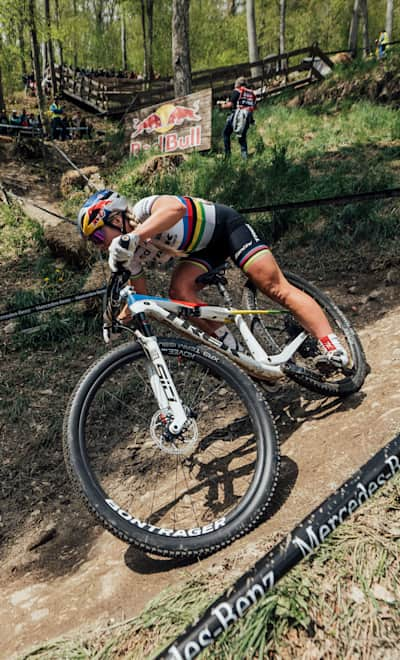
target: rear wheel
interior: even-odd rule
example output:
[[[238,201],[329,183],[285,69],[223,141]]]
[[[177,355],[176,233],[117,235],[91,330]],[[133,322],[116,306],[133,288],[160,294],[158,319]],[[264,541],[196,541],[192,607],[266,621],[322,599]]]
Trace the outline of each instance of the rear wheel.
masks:
[[[335,333],[347,351],[350,359],[349,365],[339,369],[318,359],[321,355],[317,340],[310,335],[291,359],[283,369],[287,376],[310,390],[327,395],[346,396],[360,389],[367,375],[367,365],[361,343],[353,327],[344,314],[327,295],[301,277],[290,272],[284,272],[289,282],[309,295],[322,307]],[[270,354],[277,354],[292,339],[301,332],[302,328],[292,314],[259,291],[252,283],[248,282],[244,290],[244,306],[255,311],[250,320],[251,328],[255,336]],[[273,313],[265,315],[257,314],[257,310],[270,309]]]
[[[212,351],[182,340],[162,339],[159,344],[189,418],[186,428],[178,437],[170,438],[165,423],[168,412],[159,410],[146,374],[146,356],[138,344],[126,344],[109,352],[87,371],[72,396],[65,418],[64,447],[67,466],[75,486],[89,508],[106,528],[122,539],[146,551],[172,557],[204,555],[219,549],[253,528],[264,514],[274,490],[278,474],[279,456],[275,427],[266,402],[254,383],[234,365]]]

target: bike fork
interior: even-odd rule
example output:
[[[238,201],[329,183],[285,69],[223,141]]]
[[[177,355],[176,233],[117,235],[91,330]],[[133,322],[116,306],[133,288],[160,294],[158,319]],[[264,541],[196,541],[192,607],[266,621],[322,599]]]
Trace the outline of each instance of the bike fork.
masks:
[[[146,367],[152,390],[161,411],[172,412],[172,420],[168,426],[168,430],[174,435],[178,435],[182,430],[188,419],[172,378],[155,336],[144,336],[140,331],[136,331],[136,335],[148,359]]]

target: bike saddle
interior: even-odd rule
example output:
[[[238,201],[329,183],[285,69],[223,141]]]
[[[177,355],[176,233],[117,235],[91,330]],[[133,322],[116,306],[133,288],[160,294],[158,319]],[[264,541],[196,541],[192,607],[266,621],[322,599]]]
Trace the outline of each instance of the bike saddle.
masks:
[[[206,285],[219,284],[217,283],[227,284],[227,280],[225,276],[225,272],[229,263],[225,262],[208,272],[201,275],[197,277],[195,281],[198,283]]]

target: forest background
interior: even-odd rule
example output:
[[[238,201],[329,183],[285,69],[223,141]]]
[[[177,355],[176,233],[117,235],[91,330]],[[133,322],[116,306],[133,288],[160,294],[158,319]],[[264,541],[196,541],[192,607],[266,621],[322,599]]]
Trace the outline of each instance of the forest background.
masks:
[[[55,62],[83,68],[121,69],[143,73],[146,78],[155,73],[164,76],[173,74],[173,11],[187,12],[191,71],[231,64],[255,59],[250,55],[256,51],[260,59],[270,54],[306,46],[316,41],[324,51],[347,49],[351,37],[351,27],[357,17],[355,34],[365,43],[366,38],[373,50],[373,44],[380,31],[387,28],[390,38],[396,39],[400,26],[400,6],[394,7],[394,0],[331,0],[324,2],[316,0],[218,0],[3,0],[0,4],[0,93],[3,86],[4,95],[22,88],[22,76],[32,70],[32,39],[37,39],[40,48],[42,69],[47,63],[49,52],[53,52]],[[252,14],[255,28],[255,42],[251,43],[249,31],[249,18]]]

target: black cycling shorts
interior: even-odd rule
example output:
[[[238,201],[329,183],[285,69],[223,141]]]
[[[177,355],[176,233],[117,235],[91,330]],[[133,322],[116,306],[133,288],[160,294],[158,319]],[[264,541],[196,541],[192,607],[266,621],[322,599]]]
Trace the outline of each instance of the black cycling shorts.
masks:
[[[270,251],[268,246],[260,240],[255,231],[238,212],[231,208],[220,204],[215,204],[216,212],[216,226],[211,241],[207,247],[199,251],[193,252],[181,261],[193,263],[208,271],[220,265],[230,257],[236,265],[245,272],[259,257]]]

